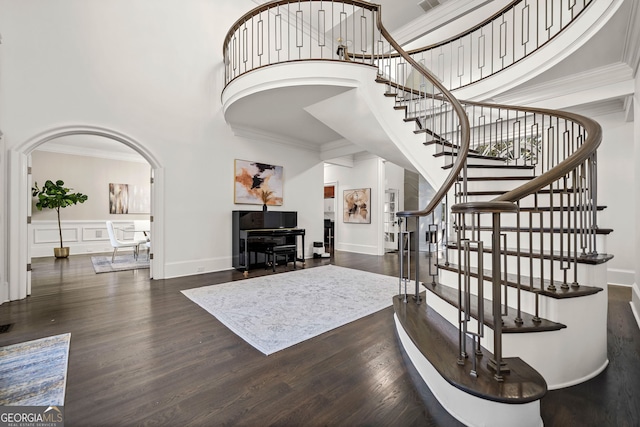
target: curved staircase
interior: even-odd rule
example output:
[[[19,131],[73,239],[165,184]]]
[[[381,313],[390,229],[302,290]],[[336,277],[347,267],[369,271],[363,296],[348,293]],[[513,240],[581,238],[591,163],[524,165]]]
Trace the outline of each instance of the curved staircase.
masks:
[[[426,49],[407,53],[397,44],[382,25],[380,6],[361,1],[279,1],[260,6],[236,21],[225,41],[227,91],[247,75],[250,81],[258,80],[256,72],[275,64],[290,66],[310,60],[324,62],[323,67],[361,67],[353,74],[346,72],[340,84],[350,89],[304,109],[328,125],[351,108],[359,122],[377,123],[360,132],[355,125],[333,130],[363,145],[371,139],[370,151],[383,157],[400,156],[413,165],[438,192],[423,210],[397,213],[401,224],[426,218],[428,231],[447,236],[443,249],[406,259],[401,250],[400,293],[394,298],[395,320],[401,345],[429,388],[451,414],[467,425],[541,426],[540,402],[547,390],[573,385],[592,378],[608,366],[606,335],[607,296],[605,263],[613,256],[599,252],[611,230],[599,228],[598,214],[604,207],[597,204],[597,149],[601,140],[600,126],[588,118],[565,112],[458,100],[443,83],[441,68],[436,75],[427,69],[433,63],[443,64],[443,47],[437,47],[439,61],[425,59]],[[459,62],[466,54],[461,40],[486,40],[479,28],[499,28],[498,51],[503,40],[515,40],[517,31],[524,33],[512,16],[529,14],[529,1],[514,1],[499,13],[447,43],[459,43],[449,51],[451,68],[444,74],[466,69]],[[573,19],[588,14],[590,1],[569,3],[578,7],[551,38],[560,38]],[[270,37],[264,28],[278,28],[289,25],[288,37],[264,43]],[[223,95],[225,105],[247,95],[249,86],[240,85],[241,90]],[[384,86],[380,101],[372,99],[372,81]],[[432,263],[427,280],[420,279],[420,261]],[[435,211],[444,206],[445,216],[436,224]],[[483,68],[486,61],[477,54],[479,63],[469,66]],[[390,111],[382,112],[377,104],[386,102]],[[341,42],[346,38],[352,40],[351,51]],[[534,53],[526,50],[514,63]],[[270,82],[257,84],[271,91]],[[397,124],[390,124],[392,115],[397,115]],[[537,10],[548,18],[550,10]],[[304,84],[299,75],[294,84]],[[323,74],[323,85],[331,79]],[[504,65],[504,54],[497,60]]]

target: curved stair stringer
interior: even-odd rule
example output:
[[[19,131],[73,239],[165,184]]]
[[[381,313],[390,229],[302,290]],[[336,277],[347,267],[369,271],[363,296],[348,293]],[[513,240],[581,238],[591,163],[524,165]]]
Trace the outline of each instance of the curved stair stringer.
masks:
[[[534,332],[504,333],[502,337],[503,353],[504,357],[519,357],[542,375],[550,391],[579,384],[597,376],[608,366],[606,321],[607,311],[602,308],[607,306],[607,289],[605,285],[604,290],[591,295],[571,298],[554,298],[546,296],[540,296],[540,318],[566,326],[562,329]],[[458,309],[434,293],[427,287],[426,303],[453,325],[457,325]],[[533,313],[535,302],[533,293],[523,291],[522,308],[524,312]],[[489,325],[483,325],[484,337],[482,345],[486,348],[493,348],[493,331]],[[601,277],[606,268],[605,264],[590,266],[583,266]],[[450,283],[455,274],[449,273],[441,277],[442,283]],[[510,287],[508,300],[516,301],[516,289]],[[477,330],[477,322],[473,320],[471,328]],[[486,291],[491,287],[488,281],[485,285]],[[509,306],[511,312],[515,311],[515,307]],[[439,287],[447,285],[438,284]]]
[[[436,398],[446,411],[462,423],[468,426],[478,426],[509,427],[516,425],[523,427],[540,427],[544,425],[540,414],[540,400],[519,404],[497,402],[478,397],[448,383],[445,379],[421,352],[406,331],[399,320],[397,314],[393,314],[398,338],[410,361]]]

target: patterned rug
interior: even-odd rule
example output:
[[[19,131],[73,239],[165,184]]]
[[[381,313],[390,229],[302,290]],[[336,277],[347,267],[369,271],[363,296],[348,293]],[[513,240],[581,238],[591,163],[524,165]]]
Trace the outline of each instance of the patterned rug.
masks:
[[[268,355],[383,309],[391,305],[393,296],[398,292],[398,278],[329,265],[198,288],[181,291],[189,298],[210,313],[235,333],[257,349]]]
[[[67,372],[70,337],[71,333],[63,334],[8,346],[0,348],[0,406],[63,406],[64,402]]]
[[[116,255],[113,263],[111,263],[111,255],[107,256],[92,256],[91,259],[95,273],[102,273],[140,269],[149,269],[149,260],[145,254],[140,254],[137,260],[134,258],[133,254]]]

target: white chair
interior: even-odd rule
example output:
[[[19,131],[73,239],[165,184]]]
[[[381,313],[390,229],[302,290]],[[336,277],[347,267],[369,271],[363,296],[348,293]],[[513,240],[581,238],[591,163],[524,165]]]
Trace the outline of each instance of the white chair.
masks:
[[[134,254],[134,258],[137,259],[138,253],[139,242],[134,240],[128,241],[122,241],[117,239],[113,225],[112,221],[106,221],[107,230],[109,235],[110,241],[114,249],[111,261],[113,264],[117,250],[121,248],[125,248],[129,247],[133,248]]]
[[[145,246],[147,249],[147,255],[149,254],[150,244],[150,220],[134,220],[134,240],[138,242],[138,255],[140,250],[140,247]]]
[[[150,241],[146,241],[144,244],[145,248],[146,247],[147,258],[148,262],[150,259],[150,255],[149,257],[150,251],[151,243]]]

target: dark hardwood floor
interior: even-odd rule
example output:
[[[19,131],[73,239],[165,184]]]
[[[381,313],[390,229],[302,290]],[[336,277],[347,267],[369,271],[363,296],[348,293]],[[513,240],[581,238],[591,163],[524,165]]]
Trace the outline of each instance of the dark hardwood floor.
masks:
[[[147,270],[94,274],[89,255],[77,255],[65,260],[45,258],[33,259],[33,295],[24,300],[0,305],[0,324],[13,324],[8,332],[0,334],[0,346],[70,332],[71,339],[65,408],[66,426],[130,426],[137,425],[190,426],[238,425],[245,426],[281,425],[286,426],[353,425],[384,426],[459,426],[458,422],[448,415],[425,387],[413,384],[417,373],[405,363],[396,339],[392,307],[269,356],[263,355],[181,294],[180,290],[243,279],[237,270],[174,279],[149,281]],[[630,290],[610,286],[609,333],[609,356],[611,364],[603,374],[584,384],[548,394],[542,402],[542,416],[547,426],[638,426],[640,415],[635,403],[640,395],[640,332],[629,310]],[[307,268],[328,263],[396,276],[398,259],[394,253],[379,257],[337,252],[332,259],[309,260]],[[251,276],[274,273],[260,269],[251,272]],[[286,270],[280,266],[276,275]]]

